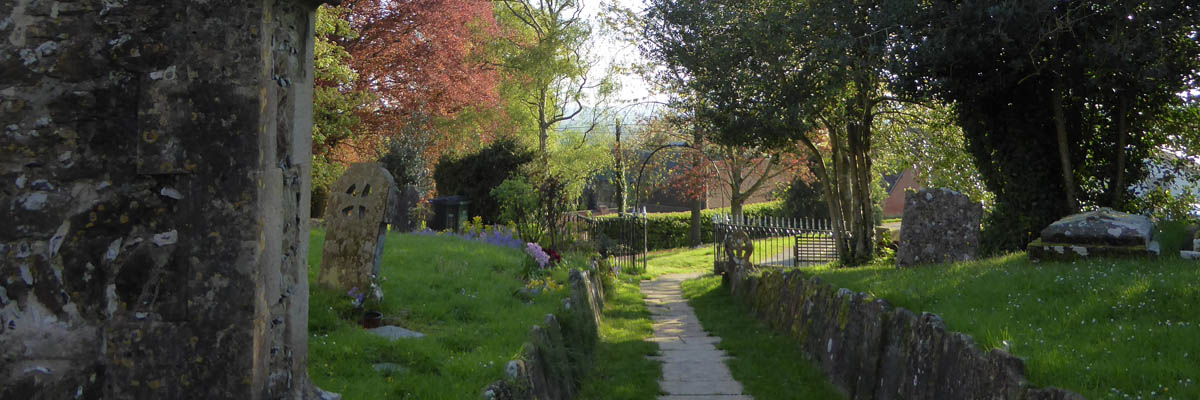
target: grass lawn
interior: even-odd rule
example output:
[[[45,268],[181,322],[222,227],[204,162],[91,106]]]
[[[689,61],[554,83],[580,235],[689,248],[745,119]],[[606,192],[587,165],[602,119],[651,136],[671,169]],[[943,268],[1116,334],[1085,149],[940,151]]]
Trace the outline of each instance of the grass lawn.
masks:
[[[745,392],[757,400],[768,400],[835,399],[844,398],[829,381],[816,364],[808,360],[806,355],[794,339],[776,333],[749,314],[743,306],[732,298],[727,289],[721,286],[721,277],[707,276],[699,279],[683,282],[683,292],[707,331],[722,338],[718,346],[734,358],[726,361],[735,379],[742,383]]]
[[[606,300],[593,369],[583,383],[578,399],[624,399],[635,400],[656,398],[659,393],[658,381],[662,375],[660,363],[646,358],[659,352],[656,344],[644,341],[653,335],[650,313],[641,294],[636,277],[623,276],[618,280],[614,280],[606,289]]]
[[[652,280],[662,275],[670,274],[700,272],[711,272],[713,267],[713,256],[714,248],[712,244],[706,244],[696,248],[680,248],[650,252],[647,261],[647,272],[635,277],[635,279]]]
[[[524,284],[518,277],[525,255],[522,251],[456,238],[408,234],[388,236],[382,266],[384,301],[381,307],[385,324],[394,324],[426,334],[424,338],[392,342],[369,333],[357,325],[357,315],[347,294],[321,288],[316,284],[324,236],[324,231],[314,230],[311,236],[309,279],[311,283],[308,369],[310,377],[321,388],[342,394],[346,400],[395,398],[444,399],[477,399],[486,385],[504,376],[503,366],[519,352],[531,325],[542,321],[544,315],[558,309],[566,291],[547,291],[527,303],[512,296]],[[393,371],[377,371],[373,366],[380,363],[395,363]],[[566,270],[559,268],[553,277],[565,283]]]
[[[950,329],[971,334],[983,349],[1008,348],[1011,353],[1026,360],[1027,374],[1032,383],[1041,386],[1054,386],[1076,391],[1089,398],[1157,398],[1200,399],[1200,298],[1200,263],[1178,260],[1091,260],[1072,263],[1031,263],[1023,253],[973,262],[899,270],[889,264],[849,269],[817,268],[808,271],[835,285],[869,293],[906,309],[939,313]]]

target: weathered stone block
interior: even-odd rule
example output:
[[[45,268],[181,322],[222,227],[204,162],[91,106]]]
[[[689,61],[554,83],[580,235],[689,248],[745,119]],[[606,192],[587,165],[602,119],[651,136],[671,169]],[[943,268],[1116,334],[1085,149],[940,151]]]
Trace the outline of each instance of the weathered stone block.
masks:
[[[398,192],[398,201],[395,202],[395,207],[391,212],[391,228],[393,231],[406,232],[410,232],[417,229],[420,221],[413,215],[413,210],[418,206],[421,199],[421,195],[415,185],[405,185],[403,189]]]
[[[394,180],[389,172],[377,163],[359,163],[351,166],[331,187],[325,216],[326,232],[322,262],[318,280],[322,286],[343,291],[356,290],[378,300],[382,300],[382,292],[377,282],[381,267],[383,249],[386,238],[388,217],[396,201]]]
[[[125,399],[192,398],[299,399],[309,394],[305,365],[307,336],[307,200],[310,153],[314,0],[164,2],[149,0],[108,1],[96,0],[64,1],[0,0],[0,129],[0,206],[6,210],[0,229],[0,399]]]
[[[897,265],[901,267],[972,260],[976,257],[979,245],[982,207],[979,203],[973,202],[965,195],[946,189],[923,189],[918,192],[906,191],[905,209],[900,231],[900,240],[897,252]]]

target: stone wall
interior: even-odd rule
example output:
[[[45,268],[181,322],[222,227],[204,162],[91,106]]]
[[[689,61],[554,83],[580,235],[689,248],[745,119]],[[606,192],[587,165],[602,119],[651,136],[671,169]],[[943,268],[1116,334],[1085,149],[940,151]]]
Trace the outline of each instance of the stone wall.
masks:
[[[602,280],[598,273],[573,269],[569,278],[570,297],[564,300],[563,309],[557,314],[546,314],[543,324],[530,327],[529,340],[522,348],[518,359],[510,361],[506,366],[506,378],[490,385],[483,391],[483,398],[491,400],[528,399],[548,400],[573,399],[577,393],[579,381],[591,367],[593,351],[598,340],[598,326],[604,302]]]
[[[938,315],[926,313],[916,314],[903,308],[895,308],[885,301],[831,286],[816,278],[807,278],[799,271],[782,272],[772,271],[759,276],[734,273],[729,282],[735,298],[744,302],[758,318],[774,329],[795,338],[834,383],[852,399],[995,399],[1050,400],[1083,399],[1078,394],[1055,388],[1040,389],[1030,386],[1026,380],[1023,361],[1001,350],[981,351],[969,335],[948,331]]]
[[[0,210],[0,399],[304,398],[309,385],[305,370],[308,284],[306,279],[311,132],[313,21],[316,0],[224,0],[190,1],[134,0],[0,0]]]

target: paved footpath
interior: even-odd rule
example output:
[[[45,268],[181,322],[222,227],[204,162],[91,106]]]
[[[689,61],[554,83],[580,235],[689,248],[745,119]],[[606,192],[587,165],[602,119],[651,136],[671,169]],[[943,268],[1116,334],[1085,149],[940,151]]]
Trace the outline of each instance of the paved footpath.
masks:
[[[682,295],[680,282],[700,276],[700,274],[663,275],[656,280],[640,282],[641,290],[652,314],[654,334],[650,341],[659,343],[661,356],[651,357],[663,363],[663,379],[660,383],[660,389],[667,394],[658,400],[751,400],[750,396],[742,394],[742,385],[734,379],[723,361],[729,356],[714,346],[721,338],[707,335],[695,314]]]

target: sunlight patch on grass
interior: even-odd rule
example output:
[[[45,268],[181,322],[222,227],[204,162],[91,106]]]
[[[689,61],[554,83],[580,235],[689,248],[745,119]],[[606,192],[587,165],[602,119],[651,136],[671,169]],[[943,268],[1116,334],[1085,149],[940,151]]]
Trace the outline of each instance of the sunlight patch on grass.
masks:
[[[645,357],[658,354],[657,344],[645,341],[653,335],[650,313],[635,279],[631,281],[627,275],[606,283],[606,300],[593,369],[583,383],[578,398],[602,400],[613,399],[625,399],[634,400],[655,398],[659,393],[658,381],[662,375],[660,363]]]
[[[324,232],[315,229],[311,235],[309,280],[311,284],[309,316],[309,351],[308,372],[314,383],[323,389],[342,394],[346,400],[392,398],[457,399],[478,398],[484,387],[504,376],[503,366],[517,354],[526,339],[530,326],[541,321],[544,315],[557,310],[566,294],[565,290],[544,292],[527,302],[512,295],[525,284],[518,278],[526,255],[520,251],[452,237],[407,234],[388,236],[382,266],[384,302],[381,306],[385,324],[393,324],[427,334],[424,338],[392,342],[371,334],[357,325],[358,314],[346,293],[322,288],[317,283]],[[395,364],[393,371],[379,371],[373,366],[380,363]],[[566,272],[564,268],[551,275],[558,281],[565,284]]]

